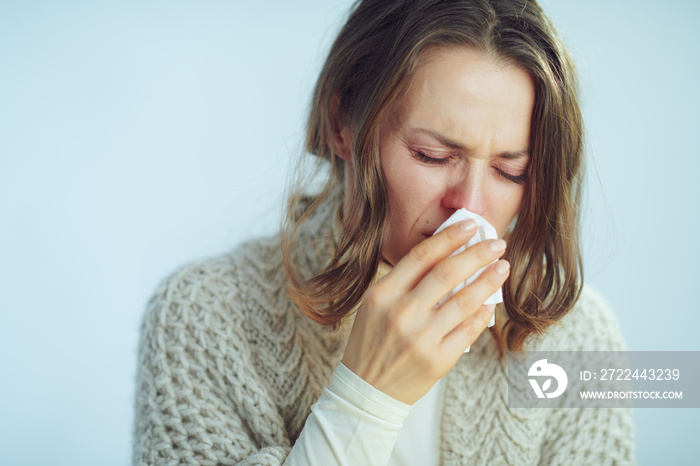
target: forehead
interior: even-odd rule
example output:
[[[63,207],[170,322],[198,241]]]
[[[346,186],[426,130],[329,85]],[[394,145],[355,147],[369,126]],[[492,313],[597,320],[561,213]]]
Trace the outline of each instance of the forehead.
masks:
[[[400,127],[424,127],[461,142],[467,147],[486,143],[495,150],[528,150],[531,119],[535,96],[534,84],[529,74],[524,70],[480,51],[464,47],[433,49],[425,52],[407,90],[392,112],[392,123]]]

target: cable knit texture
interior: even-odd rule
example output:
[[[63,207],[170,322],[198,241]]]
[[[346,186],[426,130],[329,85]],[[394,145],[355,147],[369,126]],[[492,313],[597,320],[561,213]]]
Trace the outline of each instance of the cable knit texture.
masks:
[[[184,266],[162,281],[148,304],[140,329],[135,407],[133,458],[134,465],[281,465],[300,433],[313,403],[318,399],[342,357],[349,328],[334,332],[304,316],[286,295],[283,263],[276,236],[246,242],[227,254]],[[440,447],[443,465],[583,465],[634,464],[633,418],[629,409],[509,409],[507,402],[507,362],[497,360],[495,344],[489,332],[484,332],[447,375]],[[586,287],[576,306],[562,321],[563,327],[552,327],[545,335],[526,341],[526,350],[624,350],[624,344],[614,315],[595,292]],[[331,223],[340,201],[334,195],[302,227],[299,238],[299,266],[305,276],[320,270],[328,261],[333,250]]]

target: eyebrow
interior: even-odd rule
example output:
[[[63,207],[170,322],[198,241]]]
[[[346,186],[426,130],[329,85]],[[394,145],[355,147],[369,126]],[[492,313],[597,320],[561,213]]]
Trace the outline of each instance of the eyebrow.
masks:
[[[464,145],[445,136],[437,132],[424,128],[412,128],[408,131],[414,132],[423,133],[433,138],[448,148],[460,150],[468,150]],[[500,157],[511,160],[530,156],[530,152],[526,150],[524,151],[508,151],[498,154],[498,157]]]

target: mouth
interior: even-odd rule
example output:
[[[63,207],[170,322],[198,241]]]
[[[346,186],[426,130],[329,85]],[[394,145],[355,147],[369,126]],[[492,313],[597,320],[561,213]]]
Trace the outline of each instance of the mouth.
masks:
[[[433,232],[423,232],[422,235],[427,238],[433,236],[435,232],[435,230],[431,231]]]

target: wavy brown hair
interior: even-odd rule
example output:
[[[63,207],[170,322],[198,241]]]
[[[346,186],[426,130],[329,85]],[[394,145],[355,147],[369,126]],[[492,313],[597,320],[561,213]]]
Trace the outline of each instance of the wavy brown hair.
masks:
[[[579,237],[579,211],[583,170],[582,119],[577,95],[578,83],[574,65],[551,21],[547,18],[535,0],[364,0],[356,2],[330,51],[316,84],[307,125],[306,150],[330,168],[323,191],[306,198],[300,210],[301,189],[291,193],[281,240],[290,295],[304,313],[317,322],[337,327],[343,317],[353,310],[372,281],[382,256],[389,210],[385,181],[380,163],[378,146],[380,121],[405,92],[424,52],[433,47],[470,47],[528,71],[535,83],[536,93],[530,133],[531,155],[526,192],[510,238],[505,258],[511,263],[511,273],[503,288],[505,310],[509,319],[501,331],[496,327],[489,328],[502,354],[507,350],[521,350],[528,335],[539,334],[558,321],[573,307],[581,292],[583,276]],[[299,227],[344,181],[344,163],[329,146],[333,97],[339,98],[339,115],[351,130],[354,173],[353,188],[345,218],[341,218],[342,232],[332,258],[324,269],[309,277],[299,277],[293,245]]]

